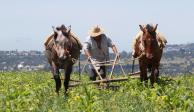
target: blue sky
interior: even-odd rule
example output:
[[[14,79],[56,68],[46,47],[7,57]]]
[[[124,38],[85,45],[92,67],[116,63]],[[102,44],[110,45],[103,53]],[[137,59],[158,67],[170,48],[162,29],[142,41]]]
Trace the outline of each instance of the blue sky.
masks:
[[[158,30],[164,34],[168,40],[168,44],[175,44],[190,43],[194,42],[194,12],[193,14],[194,6],[194,1],[192,0],[134,0],[54,0],[12,0],[0,0],[0,34],[0,50],[16,50],[14,49],[23,50],[44,50],[43,43],[47,35],[52,32],[51,26],[57,26],[63,24],[72,26],[72,31],[80,37],[81,42],[83,42],[88,34],[88,30],[94,25],[98,25],[102,26],[106,33],[115,43],[118,47],[119,51],[130,51],[133,38],[139,30],[138,24],[154,23],[158,23]]]

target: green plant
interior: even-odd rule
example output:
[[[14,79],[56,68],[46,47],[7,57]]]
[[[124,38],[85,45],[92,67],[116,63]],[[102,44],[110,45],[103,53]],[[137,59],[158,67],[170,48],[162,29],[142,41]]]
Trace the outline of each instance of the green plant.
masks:
[[[125,111],[142,112],[147,111],[151,112],[160,111],[181,111],[194,112],[194,75],[187,75],[175,77],[161,77],[159,83],[154,85],[154,87],[146,87],[140,83],[139,79],[129,79],[125,82],[115,83],[110,84],[119,86],[119,89],[115,90],[107,89],[99,89],[97,85],[89,85],[85,84],[69,89],[68,93],[68,97],[64,100],[63,89],[62,87],[59,97],[54,91],[54,81],[51,77],[51,73],[47,72],[0,72],[0,111],[3,112],[16,111],[20,112],[25,111],[48,112],[73,112],[106,112],[104,111],[113,112]],[[73,79],[79,76],[76,74],[72,74]],[[86,82],[87,82],[88,77],[81,78]]]

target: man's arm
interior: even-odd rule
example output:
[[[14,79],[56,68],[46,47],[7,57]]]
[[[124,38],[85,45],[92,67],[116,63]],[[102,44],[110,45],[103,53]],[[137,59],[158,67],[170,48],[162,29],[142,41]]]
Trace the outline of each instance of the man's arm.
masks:
[[[91,54],[88,50],[84,50],[84,52],[88,59],[91,58]]]
[[[83,45],[84,52],[86,57],[87,57],[88,60],[90,60],[92,55],[91,55],[90,51],[90,47],[91,47],[89,43],[87,42],[86,41]]]
[[[113,54],[116,54],[119,58],[120,56],[117,49],[117,48],[110,38],[107,37],[108,45],[108,47],[111,47],[113,52],[115,53]]]

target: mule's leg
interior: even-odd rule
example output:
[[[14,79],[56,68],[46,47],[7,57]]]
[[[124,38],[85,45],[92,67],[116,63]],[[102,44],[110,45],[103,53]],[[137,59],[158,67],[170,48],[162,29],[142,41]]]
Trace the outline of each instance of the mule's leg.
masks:
[[[144,76],[143,70],[142,63],[139,59],[139,63],[140,75],[140,80],[142,83],[143,79],[143,74]]]
[[[156,81],[158,84],[159,80],[159,69],[157,68],[158,71],[156,73]]]
[[[154,71],[154,73],[156,76],[156,81],[155,81],[157,84],[159,77],[159,68],[155,68],[157,69]]]
[[[154,83],[158,81],[157,80],[159,72],[158,68],[154,67],[152,68],[151,79],[151,85],[153,86]]]
[[[156,77],[156,82],[158,82],[159,78],[159,61],[156,67],[157,71],[155,71]]]
[[[65,88],[65,95],[68,89],[70,77],[70,75],[72,71],[72,65],[70,65],[66,67],[65,74],[64,86]]]
[[[61,87],[61,80],[59,74],[59,70],[55,64],[53,62],[52,65],[52,71],[55,82],[56,88],[56,93],[59,94],[59,91]]]
[[[141,82],[146,81],[146,83],[148,79],[147,76],[147,67],[145,63],[145,62],[140,60],[139,62],[140,74],[140,78]]]

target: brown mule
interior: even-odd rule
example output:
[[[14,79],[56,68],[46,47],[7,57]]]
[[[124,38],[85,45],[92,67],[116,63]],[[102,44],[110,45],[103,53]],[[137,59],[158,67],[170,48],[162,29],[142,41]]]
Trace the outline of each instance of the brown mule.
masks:
[[[159,40],[156,33],[157,25],[155,26],[153,26],[149,24],[144,27],[141,26],[143,25],[139,25],[141,30],[143,33],[143,34],[136,45],[135,48],[134,58],[138,58],[139,60],[140,75],[141,82],[142,81],[146,81],[147,83],[148,78],[147,74],[147,70],[149,70],[151,73],[150,80],[152,85],[156,82],[157,82],[159,75],[159,68],[160,62],[162,55],[163,51],[163,47],[160,47],[158,40]]]
[[[65,79],[64,81],[65,93],[67,92],[70,78],[70,73],[71,75],[73,65],[79,57],[80,53],[81,53],[80,50],[82,49],[82,45],[80,43],[78,39],[72,36],[71,29],[69,28],[64,27],[64,25],[63,24],[60,28],[54,29],[54,35],[50,35],[53,36],[50,38],[52,38],[48,45],[45,46],[46,50],[45,49],[45,54],[47,58],[49,63],[51,66],[51,70],[55,81],[56,87],[56,91],[59,95],[59,91],[61,87],[61,80],[59,74],[59,69],[64,69],[65,71]]]

